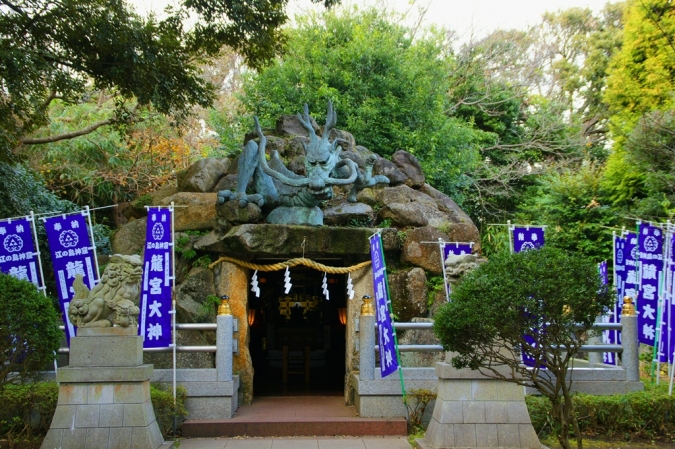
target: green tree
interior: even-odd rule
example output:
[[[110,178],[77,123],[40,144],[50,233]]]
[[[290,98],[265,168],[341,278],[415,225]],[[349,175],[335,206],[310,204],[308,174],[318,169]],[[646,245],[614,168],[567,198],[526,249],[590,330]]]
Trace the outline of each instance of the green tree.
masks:
[[[517,221],[547,225],[546,236],[547,244],[566,250],[575,252],[595,261],[610,259],[612,255],[612,240],[607,228],[620,224],[616,212],[605,202],[600,186],[600,181],[603,170],[602,165],[587,160],[573,168],[562,166],[538,177],[535,185],[531,187],[524,199],[518,206]]]
[[[200,77],[199,63],[217,55],[225,44],[238,51],[252,68],[260,66],[281,52],[285,41],[281,28],[287,19],[285,12],[287,0],[225,0],[213,1],[185,0],[178,7],[167,9],[167,17],[161,20],[154,17],[142,18],[133,12],[124,0],[70,0],[54,3],[44,0],[0,0],[2,11],[0,19],[0,147],[5,158],[20,145],[38,144],[72,138],[88,133],[102,126],[137,120],[137,107],[151,105],[156,111],[180,118],[186,115],[193,105],[209,106],[213,99],[213,86]],[[80,130],[58,135],[32,135],[36,131],[48,123],[50,106],[54,101],[81,102],[93,91],[111,91],[117,104],[115,113]],[[189,16],[194,23],[188,30],[183,23]],[[324,0],[326,7],[334,4],[337,0]]]
[[[0,389],[6,385],[22,383],[36,378],[41,370],[50,369],[50,363],[54,361],[62,338],[62,333],[59,328],[59,316],[52,304],[51,300],[38,291],[35,285],[0,272],[0,306],[3,311],[0,321],[0,343],[1,349]]]
[[[541,23],[526,31],[498,30],[481,40],[464,45],[458,57],[462,69],[452,72],[458,82],[449,93],[458,113],[471,120],[482,129],[487,125],[499,138],[491,145],[481,148],[481,163],[468,175],[473,180],[467,193],[469,211],[479,226],[512,218],[520,203],[526,201],[538,177],[565,164],[573,170],[585,159],[602,161],[606,158],[607,110],[601,99],[609,58],[619,48],[622,22],[620,5],[608,5],[597,15],[589,9],[575,8],[544,14]]]
[[[554,418],[561,424],[558,440],[563,448],[570,449],[569,434],[574,431],[579,448],[583,447],[570,392],[570,382],[566,375],[570,363],[590,334],[589,330],[597,317],[609,307],[614,299],[607,288],[602,287],[596,264],[578,255],[548,246],[540,249],[519,253],[501,253],[466,276],[452,292],[451,301],[442,307],[435,317],[434,330],[446,350],[453,352],[452,363],[454,367],[478,370],[487,376],[535,388],[551,402]],[[521,363],[521,349],[534,360],[534,367],[529,368]]]
[[[611,60],[604,98],[611,114],[612,135],[614,143],[603,180],[603,185],[614,205],[623,208],[636,215],[648,214],[654,217],[662,217],[667,214],[669,192],[662,189],[663,185],[659,186],[658,178],[663,176],[663,166],[651,157],[644,158],[651,150],[644,153],[642,147],[634,142],[640,142],[650,145],[657,142],[648,138],[644,131],[651,129],[657,133],[659,139],[667,138],[667,132],[662,125],[670,122],[671,111],[675,109],[674,83],[675,67],[675,5],[665,0],[634,0],[627,3],[622,48]],[[656,178],[650,174],[654,170],[661,172]],[[664,162],[669,163],[669,157]]]
[[[341,13],[329,12],[322,15],[308,15],[298,19],[298,28],[289,31],[289,50],[285,57],[252,77],[245,85],[244,103],[250,112],[258,115],[263,125],[270,126],[279,115],[298,112],[306,102],[312,112],[324,111],[328,99],[332,100],[338,115],[337,126],[352,133],[360,144],[383,156],[391,155],[398,149],[409,151],[419,159],[431,183],[449,193],[466,180],[463,175],[476,161],[478,145],[494,140],[492,135],[475,129],[462,119],[450,117],[445,113],[448,105],[449,73],[454,62],[443,33],[431,31],[413,40],[411,30],[395,23],[392,17],[372,9],[362,11],[347,9]]]

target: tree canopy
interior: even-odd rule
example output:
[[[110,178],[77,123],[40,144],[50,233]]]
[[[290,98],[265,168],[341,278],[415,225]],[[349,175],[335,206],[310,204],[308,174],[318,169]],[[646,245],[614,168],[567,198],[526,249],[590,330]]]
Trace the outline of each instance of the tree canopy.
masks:
[[[226,45],[240,52],[251,67],[260,67],[283,50],[285,41],[281,26],[288,20],[285,11],[287,0],[223,0],[213,1],[185,0],[179,7],[167,10],[167,16],[160,20],[153,16],[143,18],[133,12],[124,0],[67,0],[55,3],[44,0],[0,0],[0,147],[5,157],[20,144],[36,144],[74,137],[90,132],[101,126],[126,122],[135,117],[136,107],[151,105],[156,111],[182,118],[193,105],[211,106],[214,96],[214,87],[203,78],[198,63],[215,56]],[[56,136],[30,136],[49,121],[49,107],[55,100],[72,103],[86,100],[93,90],[105,90],[113,93],[117,106],[114,114],[81,130]],[[189,16],[195,22],[191,28],[186,28],[183,21]],[[338,0],[324,0],[327,7]]]
[[[347,9],[340,13],[330,12],[320,15],[307,15],[298,19],[298,27],[289,31],[288,53],[245,83],[243,103],[269,127],[279,115],[299,111],[305,102],[312,112],[324,111],[327,99],[331,99],[338,114],[338,126],[357,136],[358,143],[383,156],[389,156],[399,149],[407,150],[418,158],[432,184],[449,193],[464,181],[464,173],[477,162],[479,146],[494,139],[491,133],[477,129],[463,119],[446,113],[449,107],[447,92],[451,87],[449,75],[455,63],[444,34],[431,30],[425,35],[414,38],[410,29],[397,23],[385,13],[372,9],[363,10]]]

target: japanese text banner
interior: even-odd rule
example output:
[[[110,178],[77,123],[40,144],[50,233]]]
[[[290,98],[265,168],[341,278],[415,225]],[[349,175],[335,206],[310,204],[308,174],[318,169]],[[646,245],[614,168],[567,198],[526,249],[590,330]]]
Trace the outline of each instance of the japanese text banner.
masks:
[[[659,287],[663,266],[663,233],[659,228],[646,224],[641,224],[638,239],[639,272],[640,286],[637,299],[639,342],[653,346],[658,329],[657,318],[659,307],[658,301]]]
[[[513,227],[513,251],[517,253],[528,250],[538,248],[544,245],[544,227]]]
[[[441,249],[443,257],[443,267],[444,274],[446,271],[446,267],[445,262],[450,254],[457,255],[463,255],[472,253],[472,249],[473,243],[444,242],[441,246]],[[450,283],[446,280],[446,297],[449,301],[449,297],[451,290]]]
[[[0,270],[17,278],[31,282],[39,288],[43,287],[41,279],[39,275],[39,262],[38,257],[33,240],[32,231],[32,222],[30,218],[25,218],[0,221]]]
[[[378,340],[379,344],[381,376],[385,377],[397,371],[399,365],[396,352],[394,332],[390,312],[386,269],[382,249],[381,236],[377,234],[370,238],[370,244],[373,278],[373,283],[375,296],[376,316],[378,327]]]
[[[173,210],[169,208],[149,208],[148,213],[143,268],[143,279],[141,289],[139,335],[144,336],[144,348],[157,348],[170,347],[172,340],[172,329],[171,324],[173,272],[172,247],[173,243],[172,228],[172,216]]]
[[[524,227],[513,227],[513,246],[512,250],[517,253],[533,249],[539,248],[544,245],[545,241],[544,234],[545,227],[535,227],[528,226]],[[534,367],[536,363],[535,358],[526,350],[521,351],[523,363],[527,366]],[[532,335],[524,335],[523,338],[527,344],[533,347],[535,346],[536,340]],[[535,335],[542,330],[539,329],[532,329],[532,334]]]
[[[49,246],[58,295],[62,309],[68,340],[75,335],[75,330],[68,318],[68,307],[74,295],[73,282],[77,275],[81,275],[84,285],[92,290],[100,278],[96,271],[95,252],[90,240],[89,231],[85,214],[71,214],[44,218],[45,227]]]

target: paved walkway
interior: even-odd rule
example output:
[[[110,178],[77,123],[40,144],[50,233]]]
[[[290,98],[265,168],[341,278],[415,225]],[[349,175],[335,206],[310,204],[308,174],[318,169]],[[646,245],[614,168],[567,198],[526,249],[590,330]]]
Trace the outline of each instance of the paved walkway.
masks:
[[[279,437],[275,438],[205,438],[181,439],[177,449],[408,449],[412,448],[405,437],[318,437],[314,438],[298,437]]]

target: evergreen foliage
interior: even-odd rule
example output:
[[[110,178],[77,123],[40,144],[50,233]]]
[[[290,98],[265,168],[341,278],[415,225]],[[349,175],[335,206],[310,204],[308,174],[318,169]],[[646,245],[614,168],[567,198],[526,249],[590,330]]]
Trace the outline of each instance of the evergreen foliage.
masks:
[[[600,314],[604,313],[614,300],[608,289],[602,287],[595,263],[580,256],[549,246],[520,253],[505,253],[492,256],[489,261],[468,274],[452,292],[451,301],[443,306],[435,317],[434,330],[445,350],[453,352],[452,365],[457,368],[468,368],[479,371],[488,376],[535,388],[550,401],[556,422],[560,424],[560,431],[557,436],[562,448],[569,449],[569,435],[573,430],[581,449],[581,439],[571,397],[569,380],[565,379],[568,366],[590,334],[589,329]],[[521,348],[534,362],[534,367],[529,369],[521,363]],[[501,372],[498,367],[505,365],[509,369]],[[527,342],[526,335],[533,339]]]
[[[63,334],[59,327],[59,315],[52,305],[52,301],[37,290],[36,286],[29,282],[17,279],[9,275],[0,273],[0,308],[3,312],[0,322],[0,391],[8,384],[19,384],[33,379],[39,375],[39,371],[52,368],[51,364],[55,359]]]
[[[450,117],[445,112],[449,105],[447,92],[450,87],[448,74],[452,71],[454,62],[443,33],[431,31],[423,37],[412,38],[411,30],[394,22],[393,18],[374,9],[363,10],[348,9],[341,13],[327,12],[322,15],[308,15],[298,19],[298,27],[289,31],[288,53],[245,83],[243,101],[250,112],[257,114],[264,126],[272,126],[279,115],[301,110],[302,104],[307,103],[312,114],[318,118],[325,109],[328,98],[332,100],[338,117],[337,127],[347,130],[357,137],[357,142],[382,156],[388,156],[400,149],[410,152],[418,158],[431,184],[448,193],[457,191],[457,187],[467,182],[463,174],[477,163],[479,146],[494,141],[494,135],[477,129],[460,118]]]

